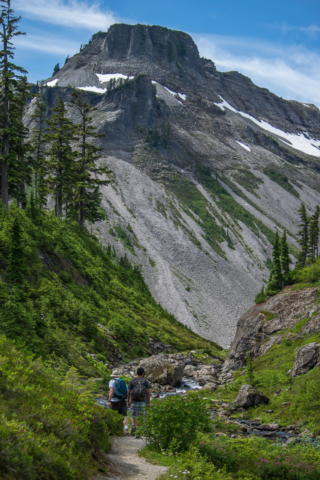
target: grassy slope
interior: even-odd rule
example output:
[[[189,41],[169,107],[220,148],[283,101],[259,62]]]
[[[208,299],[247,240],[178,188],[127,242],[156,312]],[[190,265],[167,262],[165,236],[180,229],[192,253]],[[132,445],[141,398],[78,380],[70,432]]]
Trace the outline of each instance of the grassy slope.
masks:
[[[36,213],[34,220],[24,212],[13,207],[8,214],[1,209],[0,218],[0,313],[1,324],[0,331],[19,342],[37,355],[44,358],[54,352],[69,364],[75,366],[83,375],[102,376],[105,369],[103,363],[108,355],[116,355],[119,351],[125,361],[147,354],[147,346],[150,337],[157,337],[164,343],[173,345],[177,350],[206,349],[216,354],[221,350],[216,344],[203,339],[181,324],[154,301],[138,269],[133,267],[124,259],[118,260],[110,249],[102,249],[97,240],[85,232],[81,233],[76,225],[58,219],[52,215]],[[11,224],[16,217],[22,230],[22,249],[23,259],[20,266],[24,271],[22,284],[10,285],[6,281],[13,245]],[[99,354],[99,361],[95,361],[87,354]]]
[[[64,373],[58,367],[59,361],[51,362],[51,366],[45,366],[41,359],[33,360],[31,356],[18,350],[12,341],[8,340],[2,334],[0,342],[0,477],[7,480],[16,479],[26,479],[67,480],[88,478],[88,474],[102,468],[94,459],[99,459],[100,449],[107,450],[110,444],[109,438],[110,434],[122,434],[122,417],[95,404],[91,393],[95,388],[90,382],[82,384],[74,367]]]
[[[155,337],[179,350],[203,349],[213,354],[221,354],[221,348],[209,341],[203,339],[181,324],[154,301],[139,270],[131,266],[125,258],[118,260],[111,249],[102,249],[97,239],[87,232],[80,232],[77,225],[58,219],[51,214],[32,211],[25,212],[12,205],[8,213],[0,207],[0,406],[2,415],[0,419],[0,475],[8,475],[4,478],[86,479],[88,472],[97,464],[92,460],[98,458],[100,449],[108,449],[110,434],[121,433],[121,417],[94,404],[93,395],[96,383],[83,381],[83,376],[90,376],[108,378],[110,371],[104,364],[108,355],[114,356],[120,352],[124,360],[146,355],[149,337]],[[21,276],[20,281],[12,282],[14,258],[18,259],[14,273]]]

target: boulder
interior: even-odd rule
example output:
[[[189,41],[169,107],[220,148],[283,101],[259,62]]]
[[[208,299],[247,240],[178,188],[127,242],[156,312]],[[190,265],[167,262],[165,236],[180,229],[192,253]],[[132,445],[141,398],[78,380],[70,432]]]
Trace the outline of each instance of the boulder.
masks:
[[[159,354],[142,360],[138,366],[143,367],[146,373],[146,377],[149,381],[153,383],[157,383],[161,385],[169,385],[173,387],[180,387],[182,381],[184,368],[184,364],[177,362],[168,355]]]
[[[269,405],[269,398],[250,385],[243,385],[240,390],[235,400],[235,402],[238,406],[246,409],[258,406],[262,404]]]
[[[206,365],[199,368],[201,369],[195,370],[193,372],[193,377],[199,384],[203,386],[208,383],[216,383],[217,381],[217,372],[216,372],[214,367],[210,365]]]
[[[320,344],[314,343],[307,344],[303,346],[298,350],[296,354],[294,366],[291,373],[293,377],[306,373],[313,368],[319,363],[320,359]]]
[[[192,365],[186,365],[184,369],[184,371],[183,375],[186,377],[193,377],[193,375],[195,367]]]
[[[212,391],[216,390],[217,386],[215,383],[211,383],[210,382],[206,383],[203,387],[202,390],[207,390]]]

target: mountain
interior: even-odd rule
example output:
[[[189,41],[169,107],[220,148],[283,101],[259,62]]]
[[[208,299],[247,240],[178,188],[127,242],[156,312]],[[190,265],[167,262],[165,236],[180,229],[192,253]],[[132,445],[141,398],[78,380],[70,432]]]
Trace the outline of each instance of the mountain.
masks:
[[[298,250],[296,237],[299,205],[303,200],[310,214],[319,203],[320,111],[316,106],[282,99],[265,89],[255,86],[250,79],[236,72],[219,73],[211,60],[200,58],[197,48],[190,35],[156,26],[116,24],[105,33],[99,32],[51,78],[44,82],[42,90],[48,106],[48,116],[59,95],[68,103],[73,88],[85,89],[92,105],[97,107],[94,122],[99,132],[106,135],[98,141],[103,149],[100,161],[109,165],[114,173],[113,184],[102,188],[105,220],[93,226],[103,242],[111,244],[120,255],[126,254],[133,263],[142,265],[143,275],[155,299],[179,320],[204,337],[227,347],[234,336],[237,319],[252,305],[254,297],[269,276],[273,237],[276,230],[287,229],[293,263]],[[31,115],[35,105],[31,101],[25,119],[27,126],[32,127]],[[77,120],[75,112],[69,109],[69,116]]]

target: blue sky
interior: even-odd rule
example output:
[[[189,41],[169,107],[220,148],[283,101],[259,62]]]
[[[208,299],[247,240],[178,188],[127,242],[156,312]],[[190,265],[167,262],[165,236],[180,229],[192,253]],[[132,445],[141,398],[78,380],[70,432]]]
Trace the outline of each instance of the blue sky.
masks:
[[[211,59],[216,63],[218,70],[225,71],[236,70],[248,76],[259,86],[268,88],[278,95],[288,99],[294,99],[320,106],[320,0],[227,0],[216,2],[208,0],[161,0],[157,2],[150,0],[53,0],[12,0],[12,6],[17,14],[22,15],[21,28],[28,36],[18,38],[16,42],[16,62],[28,70],[30,82],[51,77],[54,65],[59,62],[62,66],[67,55],[72,55],[78,51],[81,43],[87,43],[91,35],[99,30],[106,31],[111,24],[118,22],[155,24],[189,33],[197,44],[201,55]]]

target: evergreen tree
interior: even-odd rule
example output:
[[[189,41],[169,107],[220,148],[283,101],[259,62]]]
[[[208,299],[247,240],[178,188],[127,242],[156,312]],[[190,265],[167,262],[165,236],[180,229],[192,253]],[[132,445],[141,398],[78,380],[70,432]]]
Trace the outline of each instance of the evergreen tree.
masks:
[[[59,72],[60,68],[59,63],[57,63],[54,68],[53,75],[51,76],[53,76],[57,73]]]
[[[75,126],[72,121],[66,117],[66,108],[60,95],[57,104],[52,110],[53,113],[50,120],[46,121],[49,127],[44,138],[50,147],[47,152],[49,158],[48,163],[48,167],[49,175],[47,179],[50,189],[54,196],[56,204],[56,215],[61,218],[63,214],[63,204],[66,203],[66,215],[68,203],[72,197],[73,193],[74,175],[74,162],[76,154],[72,149],[71,144],[75,139]]]
[[[318,255],[319,247],[319,223],[320,211],[320,207],[318,206],[317,205],[316,211],[314,215],[315,219],[315,226],[314,243],[315,253],[315,257],[317,260],[319,253]]]
[[[39,93],[36,98],[36,104],[34,112],[32,116],[34,122],[34,126],[32,130],[32,142],[34,151],[34,155],[35,193],[36,198],[39,208],[43,208],[46,204],[46,200],[48,193],[48,186],[45,178],[47,173],[48,166],[45,151],[45,121],[46,105],[41,94]]]
[[[248,353],[247,358],[247,373],[251,386],[254,386],[255,381],[253,367],[252,360],[250,354],[251,353]]]
[[[10,229],[10,250],[8,262],[9,264],[7,270],[6,277],[6,281],[10,284],[21,284],[25,273],[25,257],[23,245],[22,240],[22,231],[19,220],[17,214],[15,214]]]
[[[85,220],[93,222],[104,219],[99,210],[101,203],[102,196],[99,190],[99,186],[106,185],[111,181],[107,178],[103,179],[99,178],[102,175],[108,176],[112,172],[106,167],[100,167],[96,165],[99,155],[102,150],[93,143],[95,139],[101,138],[105,134],[97,134],[92,124],[92,112],[97,111],[87,101],[87,94],[84,92],[79,93],[74,91],[69,105],[75,107],[80,118],[81,122],[77,127],[77,134],[80,150],[75,166],[74,185],[74,199],[72,203],[72,209],[77,218],[80,227],[83,228]]]
[[[309,245],[309,233],[308,229],[309,221],[305,205],[302,203],[298,211],[300,215],[300,219],[299,230],[297,234],[298,236],[298,243],[300,244],[301,248],[298,258],[297,266],[302,267],[302,269],[305,265],[307,257]]]
[[[319,206],[317,206],[315,214],[311,217],[309,225],[308,240],[308,248],[307,252],[308,258],[312,263],[318,256],[319,233],[319,215],[320,211]]]
[[[263,285],[260,291],[256,296],[254,300],[255,303],[258,304],[266,301],[266,296],[264,288],[264,286]]]
[[[26,74],[25,70],[13,64],[10,60],[14,58],[14,49],[12,43],[12,39],[16,36],[24,34],[17,29],[20,18],[14,17],[14,12],[11,8],[11,0],[0,0],[1,11],[0,20],[0,35],[2,46],[0,53],[0,102],[1,106],[0,123],[1,161],[1,195],[2,201],[6,209],[8,209],[9,202],[8,173],[13,139],[17,128],[13,128],[13,122],[18,121],[13,114],[13,109],[16,103],[20,101],[16,94],[19,81],[22,77],[16,73]],[[22,129],[24,125],[20,122]]]
[[[289,246],[287,242],[286,231],[285,229],[283,235],[281,239],[280,252],[280,256],[282,271],[283,276],[287,275],[290,269],[290,264],[291,262],[289,252]]]
[[[266,291],[266,295],[273,295],[279,292],[282,288],[283,277],[282,272],[281,265],[281,261],[280,257],[281,253],[278,231],[276,231],[275,237],[273,245],[273,267],[267,287]]]
[[[23,76],[17,83],[15,91],[15,100],[11,105],[11,149],[9,157],[8,187],[9,197],[14,199],[21,204],[22,208],[26,208],[26,186],[32,183],[33,164],[32,149],[30,142],[27,142],[28,130],[23,123],[23,117],[26,103],[30,95],[30,86],[27,82],[27,77]]]

